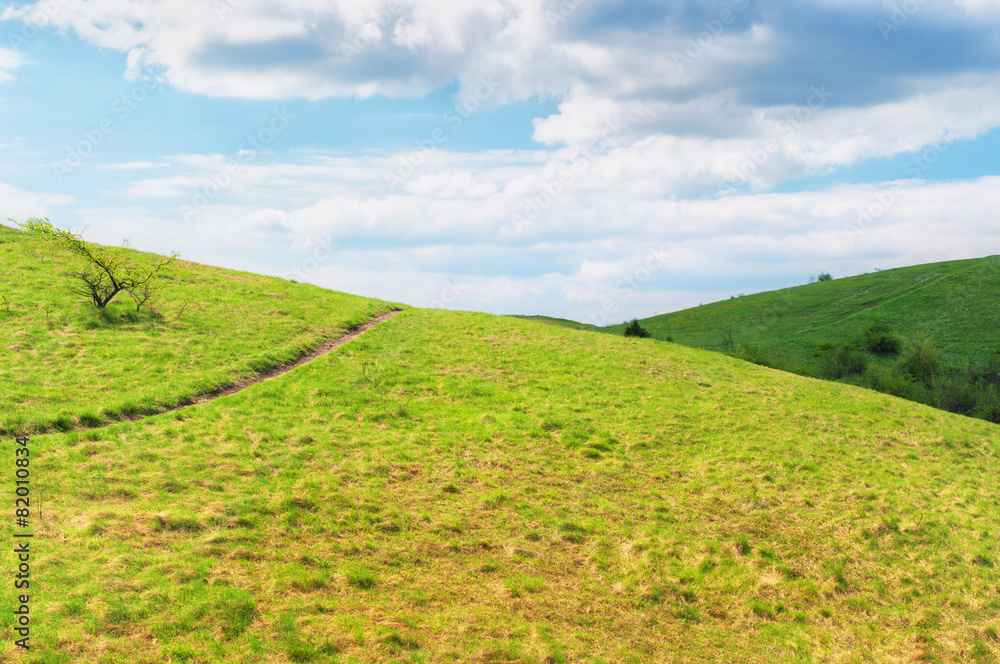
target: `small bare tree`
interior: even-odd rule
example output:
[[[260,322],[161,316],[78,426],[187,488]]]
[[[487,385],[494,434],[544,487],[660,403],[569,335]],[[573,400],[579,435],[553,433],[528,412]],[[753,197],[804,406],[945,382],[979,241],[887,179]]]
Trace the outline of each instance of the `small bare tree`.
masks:
[[[152,289],[147,282],[139,287],[128,292],[136,305],[136,312],[140,311],[142,306],[148,302],[153,293]],[[151,304],[147,308],[156,313]]]
[[[732,326],[730,325],[723,329],[721,341],[724,351],[729,352],[733,352],[736,346],[733,335]]]
[[[109,249],[85,242],[80,234],[74,233],[69,229],[55,227],[46,219],[33,218],[17,225],[27,231],[40,233],[58,242],[74,254],[84,259],[86,263],[84,270],[66,273],[79,282],[73,292],[87,296],[98,309],[103,309],[120,293],[124,291],[132,297],[138,311],[149,299],[152,293],[150,282],[159,271],[173,262],[179,255],[175,252],[167,257],[163,257],[150,266],[137,265],[122,249]]]

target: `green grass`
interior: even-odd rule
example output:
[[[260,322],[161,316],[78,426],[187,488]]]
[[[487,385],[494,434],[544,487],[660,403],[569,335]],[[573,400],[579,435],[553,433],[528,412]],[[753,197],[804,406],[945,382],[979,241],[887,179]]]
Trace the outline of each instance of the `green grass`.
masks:
[[[588,331],[607,331],[607,328],[603,328],[598,326],[579,322],[571,320],[540,315],[519,315],[514,317],[527,320],[549,324],[558,325],[572,329]],[[621,334],[620,330],[618,333]]]
[[[162,411],[299,357],[326,340],[393,308],[391,304],[274,278],[180,261],[164,271],[153,305],[158,313],[136,313],[130,299],[122,293],[107,309],[100,311],[82,297],[71,292],[72,280],[61,273],[83,267],[81,262],[41,237],[0,226],[0,362],[5,377],[0,383],[0,434],[92,427],[122,418]]]
[[[951,261],[906,267],[739,297],[638,321],[658,340],[672,339],[679,344],[720,350],[724,333],[731,328],[734,344],[755,343],[766,356],[780,359],[793,366],[817,367],[819,360],[812,356],[818,342],[854,342],[869,323],[877,318],[887,322],[909,343],[932,337],[943,362],[950,365],[988,364],[1000,342],[1000,255],[983,258]],[[622,334],[625,324],[600,329],[577,323],[573,327]]]
[[[411,308],[335,351],[282,377],[193,408],[86,432],[52,433],[32,438],[32,476],[44,500],[44,522],[36,518],[35,650],[17,654],[10,640],[11,595],[0,596],[2,655],[17,662],[555,662],[996,661],[1000,624],[997,573],[1000,520],[1000,428],[857,388],[790,375],[693,348],[577,331],[514,318]],[[6,554],[0,576],[13,578],[11,555]],[[9,518],[0,527],[10,542]]]

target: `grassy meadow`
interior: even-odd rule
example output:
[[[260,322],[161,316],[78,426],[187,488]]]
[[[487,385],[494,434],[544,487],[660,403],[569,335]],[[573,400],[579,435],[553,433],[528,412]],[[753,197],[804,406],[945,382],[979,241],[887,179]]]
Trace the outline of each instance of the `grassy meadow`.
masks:
[[[799,377],[685,346],[582,332],[509,317],[409,309],[323,357],[268,382],[185,410],[89,430],[32,437],[32,474],[43,501],[36,523],[34,649],[27,654],[11,644],[11,598],[0,604],[1,655],[18,663],[329,662],[462,662],[547,664],[553,662],[995,662],[1000,651],[1000,550],[1000,427],[857,388]],[[143,329],[115,328],[121,342]],[[13,574],[8,553],[2,574]]]
[[[166,410],[298,357],[331,338],[393,308],[392,304],[268,277],[179,261],[162,272],[152,304],[155,311],[137,311],[124,292],[103,312],[72,291],[73,282],[64,272],[82,269],[83,263],[43,237],[0,226],[0,385],[0,435],[87,427]],[[141,262],[143,253],[129,252]]]

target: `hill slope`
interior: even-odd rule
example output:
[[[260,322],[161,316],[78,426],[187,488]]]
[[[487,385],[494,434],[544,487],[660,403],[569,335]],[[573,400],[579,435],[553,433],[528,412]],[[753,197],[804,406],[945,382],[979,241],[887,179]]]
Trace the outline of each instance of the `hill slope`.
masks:
[[[769,356],[781,358],[792,364],[810,365],[815,344],[826,341],[841,342],[855,339],[863,327],[875,318],[884,319],[911,342],[931,336],[945,364],[986,364],[1000,343],[1000,255],[985,258],[944,262],[906,267],[741,297],[644,319],[639,322],[658,339],[672,337],[675,342],[690,346],[721,349],[723,334],[731,328],[734,343],[755,343]],[[607,332],[621,334],[625,325],[604,328]]]
[[[851,387],[789,375],[697,349],[576,331],[512,318],[410,309],[310,364],[234,395],[178,412],[88,431],[32,438],[32,476],[44,499],[44,520],[36,519],[35,651],[24,653],[11,646],[12,598],[0,599],[4,655],[16,662],[526,662],[996,661],[1000,607],[996,578],[1000,524],[1000,427]],[[1,573],[13,578],[10,553]]]
[[[153,304],[160,313],[137,313],[124,293],[102,313],[72,290],[72,281],[63,273],[81,269],[83,263],[45,238],[0,226],[0,430],[0,434],[70,428],[161,411],[301,356],[319,344],[395,307],[391,304],[274,278],[180,261],[163,272]],[[138,261],[145,260],[141,252],[129,252]]]

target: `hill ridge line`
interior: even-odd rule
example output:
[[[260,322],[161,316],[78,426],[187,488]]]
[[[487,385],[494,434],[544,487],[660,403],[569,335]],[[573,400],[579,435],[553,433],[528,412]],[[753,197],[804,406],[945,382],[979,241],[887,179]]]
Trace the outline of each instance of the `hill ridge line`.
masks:
[[[289,372],[294,369],[317,359],[360,336],[377,325],[390,319],[404,309],[394,309],[369,320],[363,324],[336,337],[325,341],[313,350],[290,362],[276,366],[262,373],[238,379],[227,387],[194,397],[190,402],[164,409],[158,412],[131,417],[122,417],[97,426],[76,426],[68,431],[85,431],[104,428],[123,422],[134,422],[163,414],[182,410],[218,399],[239,392],[252,386],[276,378]],[[52,430],[39,433],[53,433]]]

